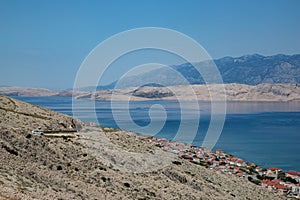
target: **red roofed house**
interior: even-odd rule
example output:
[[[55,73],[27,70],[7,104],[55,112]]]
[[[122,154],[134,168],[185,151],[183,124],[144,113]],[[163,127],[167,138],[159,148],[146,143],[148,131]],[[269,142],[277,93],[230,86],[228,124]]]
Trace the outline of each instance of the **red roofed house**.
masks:
[[[218,154],[223,152],[221,149],[217,149],[216,152]]]
[[[280,184],[277,184],[273,186],[276,188],[278,194],[282,195],[286,193],[287,193],[288,189],[288,187]]]
[[[230,165],[236,165],[237,163],[238,158],[232,157],[230,160]]]
[[[296,171],[291,170],[285,173],[286,177],[289,177],[296,180],[298,182],[300,182],[300,172],[296,172]]]
[[[273,167],[269,167],[271,168],[268,168],[266,175],[270,177],[274,177],[276,180],[278,176],[278,172],[282,171],[281,170],[280,168]]]
[[[238,159],[237,162],[237,166],[241,167],[245,167],[246,166],[246,162],[241,159]]]
[[[287,192],[288,192],[289,189],[290,188],[285,185],[283,185],[281,180],[277,179],[272,180],[272,181],[265,179],[261,181],[261,186],[264,187],[268,188],[269,191],[275,190],[280,194],[282,195],[283,194]]]
[[[266,188],[270,191],[274,190],[273,189],[273,183],[270,181],[266,179],[265,179],[261,181],[261,186]]]
[[[270,180],[264,179],[261,181],[262,186],[266,186],[269,181]]]

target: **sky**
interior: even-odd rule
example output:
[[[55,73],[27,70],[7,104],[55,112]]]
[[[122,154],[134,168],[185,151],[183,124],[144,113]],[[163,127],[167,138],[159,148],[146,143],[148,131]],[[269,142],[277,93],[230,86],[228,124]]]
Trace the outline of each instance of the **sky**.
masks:
[[[256,53],[264,55],[287,54],[300,54],[300,0],[253,0],[249,1],[243,0],[239,1],[231,0],[223,1],[219,0],[192,0],[186,1],[166,0],[162,1],[158,0],[151,1],[141,0],[120,1],[50,0],[42,1],[0,0],[0,85],[57,89],[72,88],[76,74],[81,64],[89,53],[101,42],[115,34],[131,29],[145,27],[161,27],[175,30],[185,34],[192,38],[202,45],[212,58],[220,58],[226,56],[239,56]],[[105,84],[113,81],[130,67],[125,58],[123,65],[121,61],[109,71],[106,78],[103,82]],[[170,56],[164,56],[163,60],[168,64],[178,64],[179,60]],[[141,61],[146,62],[147,59]]]

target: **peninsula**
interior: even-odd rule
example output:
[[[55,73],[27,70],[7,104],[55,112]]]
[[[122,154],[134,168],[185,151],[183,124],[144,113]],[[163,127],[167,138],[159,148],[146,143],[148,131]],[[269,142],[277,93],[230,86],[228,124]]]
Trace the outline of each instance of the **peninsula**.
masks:
[[[8,87],[0,87],[0,95],[17,96],[72,96],[77,99],[100,100],[118,100],[123,101],[129,99],[133,101],[162,100],[207,101],[218,101],[224,99],[224,88],[225,90],[226,100],[231,101],[300,101],[300,84],[263,84],[252,86],[254,85],[236,84],[226,84],[222,85],[218,84],[205,85],[201,84],[195,85],[179,85],[163,87],[148,86],[136,87],[131,87],[119,89],[112,89],[93,91],[72,90],[56,91],[46,89],[32,88]],[[212,95],[215,99],[210,99]]]

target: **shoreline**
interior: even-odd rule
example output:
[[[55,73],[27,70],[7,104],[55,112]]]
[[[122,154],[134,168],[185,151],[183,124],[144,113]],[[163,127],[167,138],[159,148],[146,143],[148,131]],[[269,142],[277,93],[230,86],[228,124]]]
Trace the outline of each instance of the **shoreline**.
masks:
[[[203,166],[210,169],[237,176],[237,177],[245,179],[270,191],[276,194],[292,198],[300,198],[300,173],[293,170],[290,170],[286,172],[279,168],[275,167],[263,168],[256,164],[251,162],[248,162],[235,156],[225,152],[221,149],[211,150],[205,147],[195,145],[156,137],[119,129],[114,130],[135,134],[148,143],[154,145],[162,150],[176,154],[179,158],[184,159],[194,164]],[[111,128],[95,125],[99,127],[111,129]],[[175,164],[182,165],[179,163],[172,163]]]
[[[207,85],[203,84],[185,85],[177,85],[161,87],[148,86],[134,87],[130,87],[119,89],[112,89],[92,91],[72,90],[52,90],[41,88],[2,87],[0,87],[0,94],[8,96],[63,96],[74,97],[75,99],[96,100],[136,101],[161,100],[190,101],[212,101],[211,97],[216,101],[237,101],[246,102],[250,101],[267,102],[286,102],[293,101],[300,102],[300,84],[266,84],[251,85],[231,83],[226,84],[211,84]]]
[[[265,163],[263,159],[260,159],[259,161],[255,159],[255,156],[250,157],[252,156],[254,154],[249,154],[250,156],[248,158],[252,158],[250,159],[252,162],[256,162],[258,161],[261,166],[267,167],[272,166],[273,161],[266,162],[270,164],[266,165],[265,166],[266,161]],[[242,115],[247,114],[245,115],[252,114],[247,111],[242,110],[242,112],[237,113],[234,111],[231,112],[229,108],[227,115],[229,116],[237,114]],[[271,113],[300,113],[300,109],[299,111],[290,111],[290,109],[285,111],[284,110],[276,109],[278,110],[271,111]],[[280,162],[280,166],[278,167],[281,167],[286,170],[295,169],[299,170],[299,167],[294,167],[288,166],[290,167],[284,167]],[[234,154],[233,152],[235,151],[232,151],[232,154],[234,155],[238,155],[247,160],[247,154],[245,154],[241,155],[239,151],[237,154]],[[269,110],[266,112],[264,110],[260,109],[259,112],[256,112],[255,110],[254,114],[263,113],[261,114],[268,113],[270,113],[270,110]],[[114,126],[110,126],[109,124],[105,124],[105,126],[113,128],[117,128]],[[265,104],[269,104],[271,105],[274,104],[269,102]],[[246,106],[252,108],[253,108],[252,105]],[[229,150],[230,152],[230,149],[224,149],[228,151]],[[271,106],[267,106],[268,109]],[[295,103],[297,106],[298,104],[299,103]],[[37,98],[39,97],[35,97],[33,98]],[[243,102],[246,104],[249,104],[247,103]],[[290,103],[286,103],[284,104],[288,104]],[[62,97],[60,98],[65,98],[63,97]],[[20,98],[21,100],[23,99],[21,98]],[[43,106],[42,103],[41,106]],[[170,138],[169,138],[167,139],[172,139]],[[197,144],[195,145],[200,145],[198,144]],[[59,109],[58,111],[60,112]],[[207,101],[206,103],[208,103]],[[261,103],[260,101],[259,103]],[[279,102],[278,104],[280,104]],[[286,107],[285,105],[284,107]],[[89,121],[88,119],[87,121]],[[253,112],[253,109],[252,110]]]
[[[71,96],[62,96],[58,95],[48,96],[26,96],[20,95],[16,96],[10,95],[6,95],[0,94],[0,95],[5,96],[12,98],[16,98],[16,99],[20,97],[23,98],[40,98],[38,97],[45,98],[52,98],[50,97],[57,98],[69,98],[80,101],[95,101],[102,102],[100,101],[107,102],[128,102],[127,100],[121,99],[96,99],[82,98],[78,98]],[[292,100],[261,100],[257,99],[259,100],[225,100],[226,103],[300,103],[300,99]],[[173,99],[134,99],[129,101],[138,102],[149,102],[154,101],[172,102],[176,102],[179,100]],[[186,103],[196,102],[203,103],[212,103],[210,102],[217,103],[222,103],[225,101],[221,101],[215,100],[217,101],[205,100],[181,100],[181,102]]]
[[[95,123],[87,122],[89,123],[85,123],[87,126],[98,127],[105,131],[105,129],[112,133],[120,131],[129,135],[132,134],[136,135],[140,139],[146,141],[146,143],[156,146],[164,151],[176,154],[178,158],[186,160],[194,164],[199,165],[212,170],[218,171],[239,177],[259,186],[275,194],[291,198],[300,198],[300,172],[292,170],[286,171],[274,166],[266,168],[261,167],[253,162],[249,162],[226,152],[220,149],[212,150],[202,146],[197,146],[192,144],[150,136],[130,131],[102,126]],[[181,163],[176,161],[172,164],[181,165]]]
[[[9,98],[1,97],[1,106],[11,111],[0,110],[4,114],[1,120],[3,125],[1,142],[4,146],[0,149],[3,156],[1,160],[5,167],[5,171],[0,172],[0,184],[8,187],[0,189],[0,199],[3,195],[15,194],[22,197],[40,198],[42,196],[46,198],[60,197],[71,199],[81,194],[83,198],[93,197],[115,199],[119,197],[130,199],[134,197],[150,197],[149,192],[161,199],[171,199],[176,196],[185,199],[196,199],[203,196],[212,199],[233,199],[233,197],[263,199],[282,199],[283,197],[268,191],[251,183],[247,179],[197,165],[189,160],[192,154],[203,150],[203,155],[211,155],[211,152],[192,145],[171,142],[161,139],[157,139],[126,131],[120,131],[108,128],[88,128],[84,125],[95,125],[95,123],[84,123],[72,117],[55,112],[45,108]],[[179,149],[183,151],[182,155],[170,153],[162,154],[158,153],[158,160],[165,160],[167,155],[173,155],[168,166],[153,173],[129,174],[118,170],[117,166],[107,165],[103,158],[107,158],[109,163],[115,163],[116,159],[122,155],[116,148],[111,149],[103,136],[110,138],[112,142],[133,153],[145,153],[151,155],[155,152],[163,152],[162,148],[177,147],[181,145],[187,145]],[[73,138],[59,137],[45,137],[41,135],[34,135],[31,130],[65,130],[65,126],[71,130],[81,130],[78,137]],[[120,162],[122,168],[133,162],[138,165],[143,163],[130,158]],[[89,136],[95,136],[94,140],[89,140]],[[103,150],[101,144],[106,145]],[[110,154],[116,150],[116,154]],[[167,186],[165,190],[160,189]],[[61,190],[63,188],[72,190]],[[136,191],[133,195],[132,191]]]

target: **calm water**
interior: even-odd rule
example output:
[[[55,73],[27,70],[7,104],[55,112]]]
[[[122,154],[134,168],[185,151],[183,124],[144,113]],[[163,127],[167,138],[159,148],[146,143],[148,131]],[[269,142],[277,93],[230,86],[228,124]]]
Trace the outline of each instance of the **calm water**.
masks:
[[[247,102],[231,102],[227,104],[227,113],[224,128],[215,148],[219,148],[231,154],[264,167],[276,166],[286,170],[294,169],[300,172],[300,102],[296,103],[289,102],[285,103],[281,102],[277,103]],[[187,103],[183,105],[189,110],[184,120],[181,120],[179,102],[171,101],[148,101],[146,102],[131,102],[129,106],[130,114],[136,124],[143,127],[150,124],[149,109],[152,105],[159,104],[165,108],[167,120],[162,129],[155,135],[158,137],[164,137],[168,139],[173,139],[179,127],[180,121],[188,127],[192,125],[195,121],[194,117],[195,112],[194,105]],[[68,97],[15,97],[27,102],[46,107],[65,114],[72,115],[72,99]],[[96,101],[95,103],[97,120],[101,125],[118,128],[117,124],[113,117],[109,101]],[[200,102],[201,118],[196,136],[193,142],[196,145],[201,145],[210,121],[210,103]],[[79,118],[84,121],[95,121],[91,116],[92,109],[87,104],[91,101],[83,101],[78,101],[80,106]],[[118,115],[120,126],[130,124],[130,120],[126,114],[123,102],[118,102],[115,106],[115,111]],[[158,126],[163,119],[163,114],[155,116],[151,123]],[[142,129],[131,128],[135,131],[147,134],[153,134]]]

